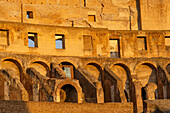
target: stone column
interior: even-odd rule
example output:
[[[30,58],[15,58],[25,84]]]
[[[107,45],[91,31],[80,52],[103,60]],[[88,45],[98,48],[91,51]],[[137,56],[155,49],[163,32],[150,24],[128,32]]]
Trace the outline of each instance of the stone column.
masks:
[[[134,107],[137,107],[137,113],[142,113],[143,111],[143,102],[141,93],[141,89],[142,87],[140,82],[136,81],[134,81],[134,90],[135,94],[134,97],[135,95],[134,99],[136,100],[132,100],[135,102],[136,106]]]
[[[102,82],[97,82],[95,83],[96,87],[97,99],[97,103],[104,103],[104,96],[103,89],[101,83]]]
[[[168,83],[167,86],[167,99],[170,99],[170,83]]]
[[[9,83],[10,82],[6,81],[4,83],[4,99],[6,100],[10,100],[9,94],[10,96],[9,91]]]
[[[121,101],[122,102],[127,102],[127,100],[125,96],[124,89],[122,81],[117,80],[117,85],[119,90]]]
[[[39,84],[35,83],[34,85],[33,83],[33,101],[37,101],[38,103],[39,99]]]
[[[163,91],[164,99],[167,99],[167,85],[164,85],[163,87]]]
[[[155,100],[155,90],[157,89],[157,85],[153,83],[148,83],[146,87],[145,86],[146,96],[148,100]]]

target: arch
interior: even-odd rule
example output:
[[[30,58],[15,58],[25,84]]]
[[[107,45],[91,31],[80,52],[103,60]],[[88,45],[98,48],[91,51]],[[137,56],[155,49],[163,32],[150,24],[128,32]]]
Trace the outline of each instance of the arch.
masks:
[[[113,65],[118,65],[124,67],[122,68],[126,69],[126,70],[130,76],[131,74],[130,66],[128,66],[128,64],[124,62],[117,62],[113,64],[109,67],[115,66]]]
[[[127,63],[123,61],[118,61],[113,63],[108,67],[112,67],[114,65],[119,65],[125,68],[131,73],[131,69],[128,63]]]
[[[21,71],[23,71],[23,66],[20,60],[17,59],[13,57],[8,57],[1,59],[1,65],[3,61],[10,61],[14,63],[18,66]],[[1,67],[2,69],[2,66]]]
[[[140,65],[147,65],[155,69],[157,69],[157,67],[156,63],[149,61],[144,61],[137,63],[133,70],[133,73],[137,74],[135,73],[137,73],[137,69],[138,69]]]
[[[78,95],[78,103],[82,103],[83,98],[82,97],[82,89],[79,84],[77,81],[77,83],[72,80],[63,80],[63,81],[59,83],[55,89],[57,90],[55,90],[56,92],[57,98],[57,102],[60,102],[60,91],[63,86],[68,84],[73,86],[76,90]]]
[[[144,88],[148,83],[151,83],[149,82],[157,84],[157,73],[158,71],[156,67],[155,66],[155,65],[148,63],[142,63],[139,65],[138,66],[135,71],[136,71],[137,77],[137,78],[141,83]]]
[[[38,71],[41,75],[50,76],[49,73],[50,75],[50,63],[49,63],[45,61],[45,62],[41,60],[36,60],[38,61],[31,61],[31,63],[29,64],[27,69],[31,67],[35,68],[37,72]],[[48,63],[48,64],[47,65],[47,63]]]
[[[23,66],[20,60],[14,57],[4,57],[6,58],[3,58],[2,57],[1,62],[6,60],[10,59],[14,61],[20,65],[22,68]]]
[[[8,69],[8,68],[6,68],[6,66],[9,67],[9,64],[6,65],[6,66],[4,65],[4,67],[3,67],[3,62],[7,61],[7,62],[10,62],[14,64],[12,67],[14,66],[15,69],[17,67],[19,72],[18,74],[19,74],[19,76],[18,78],[21,81],[23,80],[23,67],[21,61],[15,58],[12,57],[6,57],[7,58],[1,59],[1,69],[4,68]],[[15,66],[17,66],[15,67]],[[16,73],[17,74],[17,72]],[[8,65],[8,66],[7,66]],[[15,66],[14,65],[15,65]],[[11,67],[10,67],[11,68]],[[15,70],[14,71],[15,71]],[[17,70],[16,70],[17,71]]]
[[[78,98],[77,91],[74,86],[73,86],[69,84],[65,84],[67,85],[63,85],[60,90],[60,102],[67,102],[78,103]]]
[[[167,81],[165,80],[170,80],[170,76],[169,78],[168,73],[166,69],[166,65],[165,68],[163,65],[159,64],[158,67],[158,74],[163,84],[165,85]]]
[[[30,67],[31,64],[36,62],[40,62],[41,63],[47,67],[49,68],[50,66],[50,62],[47,61],[47,60],[40,58],[35,58],[31,60],[28,62],[28,65],[26,69],[29,67]]]
[[[96,79],[97,80],[102,81],[102,70],[103,70],[101,66],[102,65],[100,65],[96,63],[90,62],[92,63],[88,63],[84,68],[92,74]]]
[[[72,60],[61,60],[57,61],[57,63],[58,65],[62,63],[63,62],[67,62],[71,64],[76,68],[78,67],[77,63],[76,63]]]
[[[128,102],[132,100],[131,94],[132,92],[132,87],[131,89],[132,84],[131,79],[131,72],[128,66],[127,67],[127,63],[126,65],[121,62],[118,62],[114,63],[114,64],[110,66],[110,68],[114,74],[120,78],[121,79],[124,90],[125,96]]]
[[[84,66],[84,67],[88,65],[89,64],[94,64],[95,65],[103,70],[104,69],[102,65],[98,62],[94,61],[89,61],[83,64]]]
[[[165,67],[170,64],[170,62],[168,61],[164,64],[164,68]]]

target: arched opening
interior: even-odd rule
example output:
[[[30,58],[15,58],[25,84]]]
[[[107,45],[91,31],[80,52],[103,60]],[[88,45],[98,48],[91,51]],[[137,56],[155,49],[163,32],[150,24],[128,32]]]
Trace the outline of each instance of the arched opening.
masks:
[[[95,78],[97,78],[95,79],[102,82],[102,69],[101,68],[98,64],[94,63],[90,63],[86,65],[85,68],[85,69],[91,73],[94,77]]]
[[[101,101],[101,97],[103,100],[103,96],[101,95],[99,97],[100,92],[99,89],[102,89],[103,76],[102,75],[103,72],[101,66],[95,63],[89,63],[84,67],[89,73],[90,71],[91,77],[92,75],[91,79],[92,78],[96,81],[100,81],[98,82],[98,86],[96,85],[95,84],[94,89],[89,91],[89,94],[86,93],[85,96],[87,101],[87,98],[87,97],[91,97],[90,98],[88,101],[89,102],[94,103],[99,102],[100,99]],[[102,95],[103,91],[101,91],[101,93]]]
[[[14,74],[13,73],[14,77],[14,78],[18,78],[22,83],[23,77],[23,73],[22,68],[18,61],[17,61],[13,59],[5,59],[4,62],[3,60],[1,65],[3,69],[9,69],[13,70]]]
[[[33,68],[42,75],[45,76],[49,76],[49,68],[47,64],[41,61],[35,61],[37,62],[33,62],[32,65],[31,63],[29,67],[32,67]]]
[[[104,81],[108,81],[103,83],[106,83],[104,84],[103,85],[105,98],[105,102],[120,102],[121,100],[119,92],[120,89],[118,89],[119,86],[117,84],[117,78],[120,78],[122,82],[122,85],[127,102],[130,102],[131,100],[131,85],[130,72],[127,66],[123,64],[115,64],[110,67],[111,70],[113,75],[108,74],[110,73],[105,72],[105,74]]]
[[[155,92],[157,88],[157,71],[155,67],[151,64],[147,63],[144,63],[140,65],[139,66],[137,70],[137,80],[140,81],[140,82],[142,86],[141,91],[142,91],[141,95],[143,100],[146,99],[146,100],[150,100],[150,99],[152,100],[157,98],[157,97],[155,98],[155,94],[158,92]]]
[[[84,94],[85,101],[89,103],[95,103],[99,100],[97,100],[97,96],[98,92],[97,87],[100,87],[101,85],[99,81],[96,85],[95,83],[100,75],[98,74],[101,73],[98,69],[100,69],[100,65],[98,68],[97,64],[93,63],[88,63],[90,64],[86,64],[86,66],[84,68],[80,66],[75,69],[75,79],[79,80],[80,85]],[[95,77],[96,75],[96,79]]]
[[[49,87],[48,85],[43,85],[46,84],[46,79],[43,79],[45,78],[41,76],[40,73],[39,73],[33,68],[28,68],[27,71],[27,75],[25,81],[25,85],[24,83],[25,88],[27,91],[29,95],[29,101],[50,101],[49,98],[50,100],[49,96],[50,96],[49,94],[51,93],[50,90],[46,90],[50,88]]]
[[[43,76],[47,77],[51,76],[49,74],[49,68],[47,64],[41,61],[36,61],[30,64],[28,69],[26,71],[25,82],[23,84],[29,95],[29,101],[48,101],[46,91],[45,93],[43,86],[42,88],[42,84],[38,83],[41,81],[37,79],[39,78],[40,79],[39,77]],[[37,75],[35,74],[39,74],[42,76]],[[33,69],[35,70],[32,70]]]
[[[78,95],[76,90],[75,87],[69,84],[65,84],[67,85],[62,86],[60,90],[60,100],[61,102],[65,102],[78,103]]]
[[[73,79],[75,74],[75,69],[74,65],[68,62],[61,62],[59,65],[63,70],[66,74],[66,77],[71,78]]]
[[[158,66],[158,77],[157,82],[158,80],[157,84],[158,82],[158,90],[156,90],[157,93],[155,93],[157,96],[155,97],[158,97],[158,96],[158,92],[159,92],[159,99],[167,99],[167,95],[168,89],[167,90],[168,86],[168,81],[167,77],[166,68],[165,70],[162,66]]]

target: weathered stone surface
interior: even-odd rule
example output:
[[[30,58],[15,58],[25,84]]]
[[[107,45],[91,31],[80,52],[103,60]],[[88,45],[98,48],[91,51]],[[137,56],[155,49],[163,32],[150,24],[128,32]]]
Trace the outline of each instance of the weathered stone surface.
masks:
[[[93,104],[89,103],[83,104],[67,103],[63,103],[45,102],[25,102],[7,101],[0,101],[0,112],[11,113],[20,113],[18,112],[27,113],[47,113],[45,112],[52,113],[56,112],[59,113],[66,113],[64,112],[71,113],[92,113],[90,112],[97,113],[103,112],[112,113],[133,113],[133,104],[131,103],[116,103],[98,104]]]
[[[114,112],[118,113],[125,112],[150,112],[167,111],[169,108],[168,100],[163,101],[157,99],[170,99],[170,17],[170,2],[167,0],[40,0],[0,0],[0,100],[38,101],[36,102],[0,101],[0,112],[49,112],[91,112],[95,113],[102,112]],[[48,101],[53,102],[62,102],[60,103],[48,103]],[[82,104],[69,104],[71,103],[84,103]],[[133,111],[132,108],[132,103],[127,102],[133,102]],[[97,104],[88,104],[90,103],[99,103]],[[144,101],[145,100],[154,100],[152,101]],[[165,107],[161,107],[167,103]],[[42,101],[47,101],[42,103]]]

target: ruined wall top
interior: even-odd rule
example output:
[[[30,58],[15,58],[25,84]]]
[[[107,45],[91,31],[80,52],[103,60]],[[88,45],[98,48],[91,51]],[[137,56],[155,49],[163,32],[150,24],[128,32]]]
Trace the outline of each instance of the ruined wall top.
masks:
[[[111,30],[170,30],[170,1],[166,0],[149,0],[151,1],[145,0],[0,0],[0,9],[1,7],[0,16],[1,16],[0,21],[8,21],[24,23],[40,24],[47,25],[63,26],[74,27],[82,27],[103,28],[107,28]],[[29,12],[32,12],[32,18],[28,18]]]

